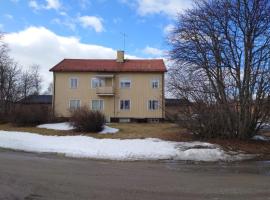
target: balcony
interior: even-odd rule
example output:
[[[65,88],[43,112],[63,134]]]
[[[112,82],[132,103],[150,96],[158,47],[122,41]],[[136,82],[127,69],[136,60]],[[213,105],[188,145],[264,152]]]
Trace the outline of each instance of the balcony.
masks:
[[[113,87],[100,87],[96,88],[96,94],[100,96],[113,96],[114,95],[114,91]]]

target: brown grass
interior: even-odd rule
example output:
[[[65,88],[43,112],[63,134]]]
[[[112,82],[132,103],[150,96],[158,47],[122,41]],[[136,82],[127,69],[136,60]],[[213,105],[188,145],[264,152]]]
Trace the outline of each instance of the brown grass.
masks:
[[[155,124],[145,123],[113,123],[108,126],[115,128],[119,128],[119,132],[116,134],[107,134],[85,133],[80,133],[73,131],[63,131],[47,129],[42,128],[30,127],[16,127],[9,124],[0,124],[0,130],[12,131],[16,131],[36,133],[43,135],[55,135],[59,136],[72,135],[85,135],[97,138],[132,139],[154,138],[158,138],[166,140],[179,141],[192,141],[192,135],[188,134],[185,129],[180,128],[178,125],[170,123],[159,123]]]
[[[259,154],[266,159],[270,159],[270,142],[261,141],[247,140],[232,139],[228,140],[220,139],[210,139],[205,142],[207,142],[217,144],[223,147],[223,149],[230,151],[241,151],[245,153],[252,154]]]
[[[51,135],[49,136],[55,135],[59,136],[72,135],[79,135],[78,133],[70,131],[63,131],[47,129],[32,127],[19,127],[9,124],[0,124],[0,130],[11,131],[27,132],[40,134],[43,135]]]
[[[188,134],[186,130],[173,123],[152,123],[154,124],[148,123],[115,123],[108,125],[111,127],[117,128],[120,130],[117,134],[113,135],[106,135],[105,137],[115,138],[119,138],[123,139],[127,138],[131,139],[138,138],[158,138],[166,140],[179,141],[188,141],[192,140],[192,135]]]

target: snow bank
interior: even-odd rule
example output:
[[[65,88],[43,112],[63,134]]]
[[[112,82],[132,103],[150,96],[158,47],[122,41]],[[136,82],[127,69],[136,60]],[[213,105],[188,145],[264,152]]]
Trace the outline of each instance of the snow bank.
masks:
[[[36,127],[40,128],[43,128],[57,130],[71,130],[75,128],[67,122],[63,122],[65,123],[57,123],[45,124],[39,125]],[[99,132],[99,134],[113,134],[119,131],[119,129],[113,128],[108,126],[104,126],[104,127],[103,131]]]
[[[101,159],[122,160],[158,160],[163,159],[184,160],[205,161],[238,160],[243,158],[240,156],[233,156],[228,154],[219,148],[218,146],[207,143],[195,142],[172,142],[149,138],[150,139],[128,139],[124,140],[116,139],[100,139],[84,136],[44,136],[36,134],[23,132],[0,131],[0,147],[17,150],[33,152],[60,153],[70,157],[77,157]]]

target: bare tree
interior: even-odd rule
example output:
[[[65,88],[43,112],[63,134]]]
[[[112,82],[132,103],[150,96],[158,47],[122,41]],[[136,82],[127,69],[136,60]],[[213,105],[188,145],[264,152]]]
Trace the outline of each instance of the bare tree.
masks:
[[[19,95],[18,87],[18,83],[19,75],[20,71],[16,63],[9,57],[8,53],[8,49],[6,45],[2,40],[3,36],[1,34],[0,37],[0,118],[7,115],[12,103],[13,102],[17,100]]]
[[[193,102],[193,114],[187,116],[189,119],[186,124],[193,132],[203,137],[216,137],[247,138],[251,137],[259,131],[269,114],[270,74],[270,0],[203,0],[198,2],[194,8],[187,11],[178,17],[178,24],[169,39],[172,48],[170,53],[171,57],[175,64],[170,71],[169,76],[168,89],[175,95],[186,99]]]
[[[40,73],[40,66],[36,64],[35,64],[31,66],[31,73],[33,80],[34,95],[35,94],[40,94],[42,79]]]
[[[22,72],[20,79],[20,86],[21,90],[22,98],[26,98],[27,96],[40,93],[41,85],[42,80],[39,72],[39,66],[37,65],[32,65],[26,70]]]
[[[7,52],[9,51],[7,45],[3,41],[3,36],[0,32],[0,120],[6,118],[12,108],[12,104],[20,99],[25,97],[31,94],[39,94],[41,87],[41,77],[39,71],[39,65],[34,65],[29,68],[29,70],[23,71],[18,67],[17,63],[12,60]]]
[[[53,82],[50,82],[48,87],[46,91],[43,93],[46,95],[52,95],[53,93]]]

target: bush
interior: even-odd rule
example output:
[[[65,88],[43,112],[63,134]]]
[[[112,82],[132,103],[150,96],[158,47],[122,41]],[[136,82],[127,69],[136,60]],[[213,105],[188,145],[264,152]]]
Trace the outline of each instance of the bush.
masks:
[[[50,117],[50,110],[49,108],[45,106],[35,105],[17,105],[12,114],[10,114],[10,122],[18,126],[33,126],[38,125],[43,123],[47,123]]]
[[[87,108],[87,107],[83,107],[81,108],[76,110],[72,112],[70,120],[71,124],[74,126],[76,131],[83,132],[99,132],[103,130],[106,120],[104,114],[98,111],[93,111]]]

